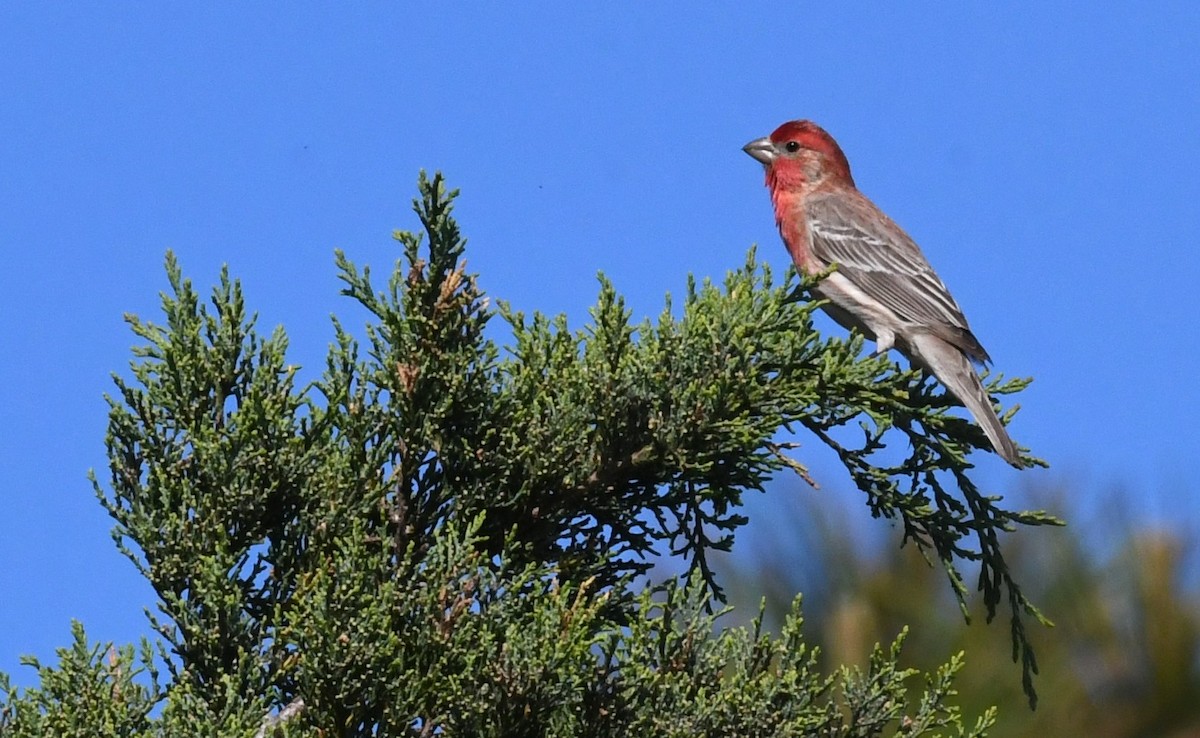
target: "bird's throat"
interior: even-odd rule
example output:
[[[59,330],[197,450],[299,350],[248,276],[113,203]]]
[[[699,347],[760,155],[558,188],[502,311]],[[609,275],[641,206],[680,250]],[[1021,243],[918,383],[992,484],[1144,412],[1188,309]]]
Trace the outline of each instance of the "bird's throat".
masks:
[[[807,274],[817,274],[823,271],[826,266],[817,260],[812,251],[804,204],[805,193],[803,188],[773,188],[771,190],[771,197],[774,208],[775,218],[782,239],[793,261],[800,270]]]

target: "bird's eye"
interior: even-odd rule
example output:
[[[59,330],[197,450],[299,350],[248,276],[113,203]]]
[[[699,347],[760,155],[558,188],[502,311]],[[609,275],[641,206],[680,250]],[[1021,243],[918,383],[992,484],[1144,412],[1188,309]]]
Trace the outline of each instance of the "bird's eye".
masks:
[[[800,149],[800,144],[796,141],[788,141],[785,145],[786,152],[793,153]]]

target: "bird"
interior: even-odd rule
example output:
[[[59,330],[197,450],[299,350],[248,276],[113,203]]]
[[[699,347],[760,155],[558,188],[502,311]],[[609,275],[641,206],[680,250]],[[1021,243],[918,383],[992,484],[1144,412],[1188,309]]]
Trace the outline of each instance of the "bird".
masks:
[[[777,225],[783,242],[798,270],[809,276],[825,276],[813,287],[814,296],[827,302],[822,307],[844,329],[856,329],[876,345],[876,356],[895,349],[936,378],[969,411],[984,432],[996,453],[1015,468],[1024,466],[1017,447],[1000,419],[974,365],[989,365],[992,360],[970,328],[962,310],[914,240],[855,186],[846,155],[833,137],[811,120],[794,120],[783,123],[771,135],[748,142],[742,150],[763,165]]]

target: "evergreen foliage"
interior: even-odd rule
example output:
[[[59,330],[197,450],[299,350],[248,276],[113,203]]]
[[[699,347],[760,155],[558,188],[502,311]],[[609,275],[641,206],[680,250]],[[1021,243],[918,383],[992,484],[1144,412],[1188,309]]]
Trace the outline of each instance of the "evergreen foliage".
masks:
[[[556,736],[854,736],[983,735],[994,719],[991,710],[967,725],[950,702],[958,656],[914,689],[916,672],[899,668],[901,636],[859,668],[822,674],[802,635],[798,600],[777,638],[752,628],[715,628],[721,590],[707,561],[710,552],[732,547],[744,496],[784,469],[808,475],[777,437],[790,428],[833,447],[874,514],[900,521],[904,539],[941,563],[966,614],[963,563],[976,565],[988,620],[1007,599],[1013,644],[1030,698],[1036,665],[1025,628],[1026,617],[1042,618],[1012,578],[999,537],[1019,525],[1058,524],[1044,513],[1008,511],[974,484],[965,454],[988,443],[928,378],[881,358],[862,358],[861,339],[823,339],[812,327],[813,302],[788,299],[803,284],[791,273],[779,285],[753,255],[721,285],[690,283],[679,314],[669,301],[657,320],[634,325],[622,299],[604,279],[588,327],[572,332],[565,320],[492,307],[463,262],[464,245],[444,182],[422,175],[415,207],[423,232],[395,234],[404,252],[384,288],[338,253],[343,292],[371,314],[362,344],[338,322],[322,377],[298,388],[283,330],[258,334],[237,282],[224,272],[207,306],[169,254],[163,325],[128,318],[141,341],[129,380],[117,376],[107,440],[111,479],[94,490],[116,523],[114,538],[161,598],[151,623],[164,644],[163,655],[91,645],[79,627],[56,668],[37,664],[42,686],[20,692],[1,682],[3,735]],[[666,552],[687,561],[689,576],[660,587],[643,586],[655,553]],[[502,350],[484,330],[498,316],[511,327],[512,345]],[[1000,396],[1020,391],[1028,381],[991,378],[989,389]]]

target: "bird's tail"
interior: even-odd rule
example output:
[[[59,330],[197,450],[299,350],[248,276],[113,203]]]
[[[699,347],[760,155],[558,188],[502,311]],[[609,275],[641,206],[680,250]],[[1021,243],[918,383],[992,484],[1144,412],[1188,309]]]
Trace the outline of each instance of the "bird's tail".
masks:
[[[910,342],[915,358],[934,374],[943,385],[968,409],[988,438],[997,454],[1010,464],[1018,468],[1023,467],[1017,447],[1000,420],[982,383],[966,355],[957,347],[934,335],[922,334],[912,338]]]

